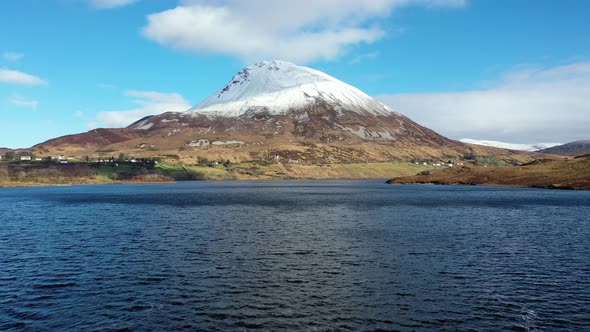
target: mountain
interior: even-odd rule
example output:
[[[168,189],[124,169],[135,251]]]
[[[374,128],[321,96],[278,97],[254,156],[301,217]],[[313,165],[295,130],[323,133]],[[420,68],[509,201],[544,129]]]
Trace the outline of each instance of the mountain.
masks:
[[[491,157],[513,163],[531,160],[529,155],[488,147],[467,144],[449,139],[416,123],[407,117],[383,105],[356,88],[316,70],[277,60],[259,62],[240,71],[222,88],[187,112],[169,112],[141,119],[126,128],[98,129],[85,133],[60,137],[32,147],[39,155],[56,153],[77,156],[107,156],[122,152],[135,156],[168,156],[190,163],[199,158],[214,160],[249,161],[254,160],[278,163],[319,164],[330,163],[355,163],[420,160],[457,160],[467,156],[474,158],[478,156]]]
[[[581,141],[576,141],[565,144],[544,149],[539,152],[559,155],[568,156],[580,156],[590,154],[590,140],[579,140]]]
[[[393,111],[356,88],[314,69],[299,66],[287,61],[263,61],[244,69],[234,76],[227,85],[193,108],[188,112],[228,117],[238,117],[250,112],[267,112],[272,115],[284,115],[293,110],[308,108],[319,103],[328,105],[341,114],[346,111],[362,114],[389,116]]]
[[[507,143],[498,141],[486,140],[479,140],[464,138],[459,141],[466,143],[499,148],[512,150],[525,151],[531,151],[529,152],[537,151],[555,146],[561,145],[561,143],[541,143],[525,144]]]

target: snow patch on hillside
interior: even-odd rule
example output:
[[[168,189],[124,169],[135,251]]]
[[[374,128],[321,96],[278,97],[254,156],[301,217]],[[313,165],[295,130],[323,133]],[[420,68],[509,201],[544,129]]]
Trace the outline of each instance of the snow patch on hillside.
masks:
[[[458,140],[464,143],[475,144],[480,145],[500,148],[514,150],[527,151],[531,152],[540,150],[555,146],[561,145],[561,143],[543,143],[523,144],[509,143],[497,141],[487,140],[481,140],[469,139],[465,138]]]

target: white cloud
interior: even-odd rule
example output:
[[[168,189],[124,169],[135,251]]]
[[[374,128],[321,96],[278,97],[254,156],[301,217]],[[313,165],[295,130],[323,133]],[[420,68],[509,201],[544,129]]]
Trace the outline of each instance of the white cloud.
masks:
[[[472,91],[440,93],[420,93],[381,95],[376,98],[419,123],[455,139],[466,138],[495,140],[519,143],[546,141],[563,142],[590,138],[590,62],[581,62],[552,68],[532,68],[508,72],[491,88]]]
[[[127,6],[135,3],[139,1],[140,0],[90,0],[90,4],[94,7],[98,9],[112,9],[114,8]]]
[[[134,109],[114,111],[105,111],[97,113],[97,121],[102,125],[106,127],[125,127],[138,120],[146,116],[159,114],[171,111],[185,111],[191,108],[191,103],[178,93],[165,93],[150,91],[141,91],[129,90],[124,95],[134,98],[133,102],[141,106]]]
[[[5,52],[4,54],[3,52],[3,57],[5,60],[12,61],[17,61],[23,58],[24,56],[24,54],[23,53],[13,52]]]
[[[372,43],[384,37],[387,32],[375,24],[380,18],[388,17],[395,8],[411,5],[432,6],[463,6],[466,0],[308,0],[292,1],[258,0],[245,1],[241,0],[184,0],[178,7],[148,16],[148,25],[142,30],[146,37],[166,46],[188,51],[230,54],[250,62],[266,58],[275,58],[304,63],[320,59],[331,60],[341,55],[354,45]]]
[[[82,118],[84,117],[84,113],[81,111],[76,111],[74,114],[75,117]]]
[[[39,77],[15,70],[4,69],[0,69],[0,82],[16,84],[27,85],[43,85],[48,83]]]
[[[12,104],[20,107],[24,107],[28,108],[37,109],[39,103],[35,100],[28,100],[20,96],[16,95],[14,95],[8,99],[8,102],[12,103]]]

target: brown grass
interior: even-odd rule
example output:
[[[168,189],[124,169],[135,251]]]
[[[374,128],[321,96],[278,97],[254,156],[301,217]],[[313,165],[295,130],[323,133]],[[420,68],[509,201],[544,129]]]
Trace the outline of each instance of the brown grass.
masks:
[[[445,184],[465,184],[480,185],[526,187],[566,189],[590,189],[590,157],[565,160],[538,160],[522,166],[506,167],[482,167],[464,166],[433,170],[422,172],[412,176],[399,177],[391,179],[387,183],[397,183],[401,184],[418,183]]]

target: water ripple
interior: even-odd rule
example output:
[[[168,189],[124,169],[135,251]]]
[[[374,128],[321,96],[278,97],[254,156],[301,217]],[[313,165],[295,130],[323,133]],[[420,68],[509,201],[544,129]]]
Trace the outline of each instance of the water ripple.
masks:
[[[372,181],[277,182],[227,182],[160,185],[81,186],[53,188],[0,188],[0,331],[223,331],[232,330],[493,331],[590,331],[590,192],[579,192],[472,187],[392,186]]]

